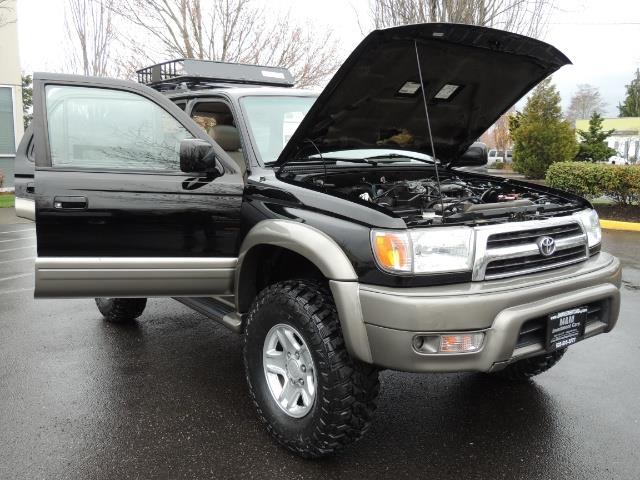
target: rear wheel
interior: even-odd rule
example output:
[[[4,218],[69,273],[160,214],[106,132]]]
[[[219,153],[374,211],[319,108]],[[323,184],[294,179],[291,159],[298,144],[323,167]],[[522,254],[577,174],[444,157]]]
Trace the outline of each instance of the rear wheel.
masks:
[[[512,381],[522,381],[527,380],[550,369],[552,367],[557,364],[566,352],[566,349],[560,349],[550,353],[538,356],[528,358],[514,362],[502,370],[492,373],[495,376]]]
[[[106,321],[113,323],[123,323],[133,321],[143,313],[147,302],[147,298],[96,298],[95,301],[100,312],[104,317]]]
[[[258,295],[249,313],[245,333],[243,350],[245,369],[251,395],[260,417],[275,440],[294,453],[307,458],[315,458],[328,455],[359,439],[368,430],[375,408],[375,402],[379,389],[377,368],[353,360],[346,350],[334,302],[326,286],[310,280],[282,282],[269,286]]]

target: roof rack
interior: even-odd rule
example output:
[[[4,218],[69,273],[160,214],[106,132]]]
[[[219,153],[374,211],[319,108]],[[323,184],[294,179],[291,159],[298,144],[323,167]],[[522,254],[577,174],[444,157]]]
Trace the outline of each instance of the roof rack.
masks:
[[[288,69],[281,67],[274,67],[182,58],[157,64],[137,70],[138,82],[160,90],[183,88],[201,88],[218,84],[239,84],[290,87],[294,86],[294,79]]]

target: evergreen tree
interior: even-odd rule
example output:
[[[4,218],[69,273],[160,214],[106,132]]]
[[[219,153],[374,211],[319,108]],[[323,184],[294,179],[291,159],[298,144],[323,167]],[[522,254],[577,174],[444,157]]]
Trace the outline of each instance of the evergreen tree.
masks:
[[[627,92],[626,93],[626,97],[623,103],[618,105],[619,113],[619,117],[640,117],[640,69],[637,69],[635,73],[635,77],[630,84],[626,85]]]
[[[30,123],[33,116],[32,112],[33,98],[32,75],[23,75],[22,76],[22,90],[23,112],[23,118],[24,128],[26,129]]]
[[[588,131],[577,130],[577,132],[581,140],[579,147],[579,151],[576,157],[577,160],[586,161],[600,161],[605,160],[616,154],[617,151],[607,146],[606,139],[615,131],[614,129],[605,131],[602,127],[603,119],[598,113],[594,112],[590,118]]]
[[[514,160],[514,169],[529,178],[543,178],[550,164],[556,162],[573,160],[578,150],[574,130],[568,122],[563,119],[561,107],[560,96],[556,88],[551,82],[551,78],[547,78],[538,85],[528,99],[522,112],[515,115],[510,121],[510,132],[514,142],[513,156]]]

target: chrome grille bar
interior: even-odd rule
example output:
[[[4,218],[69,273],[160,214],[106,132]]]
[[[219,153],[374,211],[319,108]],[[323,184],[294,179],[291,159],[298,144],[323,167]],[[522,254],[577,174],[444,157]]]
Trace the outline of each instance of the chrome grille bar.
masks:
[[[476,227],[476,253],[472,277],[473,281],[491,280],[528,274],[565,266],[583,261],[588,258],[587,238],[579,222],[565,218],[542,219],[538,221],[518,222],[496,225]],[[536,242],[542,235],[554,238],[557,250],[550,256],[542,255]]]

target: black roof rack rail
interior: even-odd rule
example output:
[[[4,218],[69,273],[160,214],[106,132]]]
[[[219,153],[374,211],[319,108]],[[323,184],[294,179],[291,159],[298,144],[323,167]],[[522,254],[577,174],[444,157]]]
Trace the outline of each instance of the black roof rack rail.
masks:
[[[286,68],[192,59],[182,58],[160,63],[137,70],[138,82],[160,90],[183,88],[190,89],[211,87],[221,84],[237,84],[286,87],[293,87],[294,83],[293,75]]]

